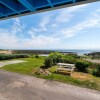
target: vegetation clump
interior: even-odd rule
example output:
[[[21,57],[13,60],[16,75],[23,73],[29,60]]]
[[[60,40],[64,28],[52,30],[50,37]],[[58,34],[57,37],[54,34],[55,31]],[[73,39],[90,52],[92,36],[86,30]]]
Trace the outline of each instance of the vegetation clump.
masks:
[[[63,55],[62,53],[56,52],[54,52],[50,54],[49,55],[45,60],[45,63],[44,64],[47,68],[57,64],[58,63],[68,63],[75,64],[77,59],[78,59],[80,58],[76,55],[74,54],[69,54]]]
[[[52,66],[57,64],[58,63],[62,61],[62,56],[64,56],[60,53],[58,52],[54,52],[52,53],[46,58],[44,64],[46,69],[47,68],[52,67]]]
[[[58,52],[53,52],[55,53],[52,53],[48,56],[53,59],[53,65],[55,65],[60,62],[62,61],[63,54],[62,56],[62,54]]]
[[[100,77],[100,64],[96,65],[98,66],[93,70],[93,75]]]
[[[44,64],[46,69],[47,68],[54,66],[53,65],[53,59],[49,57],[47,59],[46,57]]]
[[[35,55],[35,58],[39,58],[39,55]]]
[[[86,61],[78,60],[80,61],[77,61],[75,65],[77,70],[81,72],[87,72],[87,68],[89,67],[89,63]]]
[[[62,59],[63,64],[64,63],[68,63],[75,64],[78,58],[79,60],[79,58],[77,55],[73,54],[66,54],[68,55],[64,55]]]

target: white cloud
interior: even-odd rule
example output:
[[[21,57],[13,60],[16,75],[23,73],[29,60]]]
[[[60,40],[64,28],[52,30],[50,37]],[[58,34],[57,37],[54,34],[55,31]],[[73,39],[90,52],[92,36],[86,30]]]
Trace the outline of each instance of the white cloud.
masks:
[[[59,26],[61,24],[63,24],[69,22],[72,18],[72,16],[73,18],[75,13],[80,11],[87,6],[89,5],[87,4],[83,4],[85,5],[80,5],[67,8],[68,9],[64,8],[62,10],[58,10],[60,11],[58,16],[56,17],[54,23],[50,26],[54,27]]]
[[[1,33],[0,35],[0,39],[1,43],[0,41],[0,47],[5,48],[17,48],[19,45],[18,41],[20,40],[13,35],[8,34],[10,33],[4,32],[6,33]]]
[[[49,23],[50,25],[51,17],[52,16],[48,15],[46,17],[46,15],[42,17],[37,27],[36,25],[35,27],[33,26],[29,29],[28,34],[29,34],[33,37],[35,33],[39,33],[43,32],[48,31],[48,27],[47,27]]]
[[[35,37],[34,35],[34,38],[25,40],[23,44],[22,44],[24,48],[36,48],[40,49],[43,48],[41,49],[48,47],[46,48],[50,48],[53,44],[53,46],[58,44],[59,43],[59,39],[56,38],[56,39],[52,37],[38,36]]]
[[[58,35],[58,37],[61,36],[60,38],[65,37],[71,37],[75,35],[70,32],[73,32],[68,29],[67,28],[67,32],[65,35],[66,28],[60,28],[60,29],[57,27],[62,25],[60,24],[66,23],[71,20],[71,19],[74,15],[74,13],[80,11],[88,5],[89,4],[83,4],[85,5],[81,5],[67,8],[66,10],[66,8],[61,10],[59,10],[59,12],[57,16],[58,17],[53,18],[53,15],[49,15],[47,12],[48,15],[46,17],[46,15],[42,17],[41,22],[40,20],[39,26],[35,28],[36,27],[31,27],[31,28],[28,33],[29,34],[30,34],[33,38],[35,33],[36,34],[40,33],[43,35],[42,33],[45,32],[46,30],[47,34],[51,32],[52,33],[52,37],[55,37],[55,39]],[[52,31],[53,29],[53,33]],[[62,36],[63,35],[65,36]]]
[[[62,38],[67,38],[72,37],[78,34],[79,33],[83,33],[81,32],[87,31],[87,29],[95,28],[96,26],[96,28],[99,27],[100,27],[100,13],[94,12],[96,13],[89,14],[89,15],[86,19],[79,23],[74,26],[73,26],[69,28],[62,28],[60,32],[61,33],[60,36],[64,37]],[[59,35],[59,34],[58,33],[58,35]]]
[[[14,23],[10,30],[11,32],[11,33],[15,34],[19,32],[22,32],[25,27],[26,26],[22,23],[21,22],[19,18],[15,18],[14,21]]]
[[[9,35],[9,33],[1,33],[0,38],[1,43],[0,41],[0,47],[5,48],[10,48],[15,49],[13,48],[18,49],[18,48],[23,49],[23,48],[26,49],[28,48],[29,49],[39,48],[38,49],[49,47],[48,48],[52,46],[53,45],[59,44],[59,40],[60,41],[58,38],[50,37],[43,36],[41,35],[37,36],[33,35],[35,36],[30,39],[28,39],[24,38],[23,41],[20,37],[20,39],[14,35]]]
[[[47,26],[50,22],[50,17],[52,17],[47,15],[46,17],[44,16],[39,24],[41,25],[39,25],[40,29],[43,29],[40,31],[47,31]]]
[[[29,30],[25,31],[26,33],[24,34],[30,35],[31,38],[24,37],[26,38],[24,38],[16,36],[19,35],[16,33],[19,33],[24,35],[23,33],[26,26],[22,23],[20,19],[14,19],[14,23],[11,28],[5,29],[0,29],[0,47],[5,48],[12,48],[19,49],[17,48],[24,49],[38,49],[49,48],[54,47],[55,48],[63,46],[61,44],[61,40],[63,40],[65,38],[70,38],[78,34],[79,33],[87,31],[87,29],[90,29],[94,27],[100,27],[100,9],[98,10],[97,8],[96,12],[92,13],[90,13],[86,19],[80,22],[73,26],[69,27],[60,27],[60,25],[64,23],[68,23],[74,15],[74,12],[82,10],[83,8],[87,6],[88,5],[81,5],[83,6],[78,6],[71,8],[65,9],[60,12],[58,12],[58,16],[53,19],[53,15],[44,16],[39,23],[38,27],[34,27],[32,26]],[[52,28],[48,28],[51,26],[51,22],[52,20],[52,25],[56,26]],[[44,32],[46,33],[48,34],[44,34]],[[60,28],[57,27],[59,26]]]
[[[48,37],[41,34],[42,35],[36,35],[36,31],[37,32],[35,29],[31,28],[28,32],[27,34],[28,34],[32,37],[28,39],[29,38],[22,38],[17,36],[16,34],[19,32],[23,32],[23,29],[22,24],[20,20],[21,19],[15,19],[14,21],[14,25],[12,25],[12,28],[2,29],[0,29],[0,42],[1,40],[0,45],[1,48],[5,48],[18,49],[18,48],[23,49],[28,49],[26,48],[31,49],[37,48],[38,49],[49,47],[47,48],[51,47],[50,46],[58,44],[60,40],[57,38],[52,37],[48,36]],[[20,29],[16,29],[18,28],[20,27]]]

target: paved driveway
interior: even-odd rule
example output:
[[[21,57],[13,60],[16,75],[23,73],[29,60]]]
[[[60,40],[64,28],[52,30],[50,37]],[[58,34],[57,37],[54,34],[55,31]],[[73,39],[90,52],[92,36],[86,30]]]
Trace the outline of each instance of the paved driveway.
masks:
[[[11,60],[9,61],[0,61],[0,67],[2,67],[6,65],[19,63],[25,62],[27,61],[19,60]]]
[[[100,92],[98,91],[82,88],[70,85],[57,82],[50,81],[44,80],[46,79],[41,79],[31,76],[23,75],[15,73],[5,72],[7,71],[1,71],[0,69],[0,100],[100,100]]]

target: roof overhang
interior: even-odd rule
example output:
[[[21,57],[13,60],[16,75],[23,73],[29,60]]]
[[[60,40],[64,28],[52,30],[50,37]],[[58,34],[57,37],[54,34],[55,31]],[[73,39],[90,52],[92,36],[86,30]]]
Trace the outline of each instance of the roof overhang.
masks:
[[[23,16],[27,15],[32,14],[43,12],[53,10],[62,8],[67,7],[78,5],[79,5],[92,2],[100,1],[100,0],[0,0],[0,20],[3,20],[16,17]]]

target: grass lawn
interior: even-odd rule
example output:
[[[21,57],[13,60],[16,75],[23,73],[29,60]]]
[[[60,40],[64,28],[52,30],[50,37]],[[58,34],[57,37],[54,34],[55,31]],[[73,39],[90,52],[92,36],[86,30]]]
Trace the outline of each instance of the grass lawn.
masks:
[[[56,69],[57,67],[58,66],[54,66],[49,69],[52,73],[53,74],[47,75],[49,76],[39,75],[34,75],[32,72],[33,69],[37,69],[41,66],[42,66],[44,62],[44,58],[42,57],[38,57],[40,58],[21,58],[17,60],[23,60],[27,61],[27,62],[15,64],[9,65],[7,65],[1,68],[0,69],[14,72],[25,74],[35,76],[40,78],[44,78],[49,80],[53,80],[61,82],[70,84],[74,85],[88,88],[95,89],[100,91],[100,78],[98,77],[96,77],[92,75],[79,72],[73,72],[72,76],[70,76],[58,74],[53,73]]]
[[[42,58],[19,58],[16,60],[24,60],[27,62],[19,63],[15,64],[7,65],[1,68],[1,69],[9,71],[16,72],[24,74],[32,75],[32,69],[36,68],[36,69],[43,65],[44,61],[44,58],[40,57]]]

